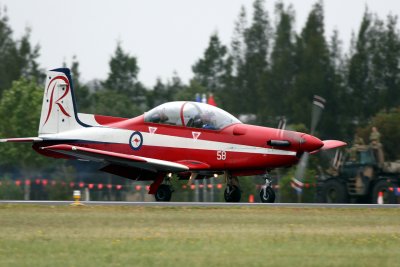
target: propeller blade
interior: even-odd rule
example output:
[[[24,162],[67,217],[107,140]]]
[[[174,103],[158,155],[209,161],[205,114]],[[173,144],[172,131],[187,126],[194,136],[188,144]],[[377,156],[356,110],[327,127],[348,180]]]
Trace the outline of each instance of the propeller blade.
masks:
[[[286,118],[284,117],[282,117],[279,121],[277,129],[279,129],[279,137],[281,138],[283,137],[283,133],[286,127]]]
[[[283,117],[279,120],[278,127],[276,128],[283,130],[285,130],[286,126],[286,122],[287,122],[285,117]]]
[[[325,106],[326,100],[323,98],[317,95],[314,95],[313,101],[311,122],[311,126],[310,131],[311,129],[311,135],[313,135],[315,131],[321,116],[323,110]]]
[[[309,157],[309,153],[304,153],[300,159],[300,160],[297,166],[295,173],[295,179],[301,182],[305,181],[304,180],[305,171],[306,171],[308,165]]]
[[[332,164],[333,168],[338,169],[342,160],[343,154],[340,150],[336,150],[335,156],[333,160],[332,159]]]

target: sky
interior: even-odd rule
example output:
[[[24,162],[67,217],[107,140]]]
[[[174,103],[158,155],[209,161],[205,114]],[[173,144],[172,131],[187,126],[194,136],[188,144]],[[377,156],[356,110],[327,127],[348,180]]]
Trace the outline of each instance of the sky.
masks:
[[[175,71],[186,83],[192,76],[191,66],[201,57],[207,47],[210,35],[217,32],[224,45],[230,45],[235,22],[242,6],[246,7],[248,15],[251,15],[253,0],[116,0],[110,1],[96,0],[0,0],[1,9],[6,7],[9,20],[15,38],[21,37],[27,27],[31,27],[31,40],[33,44],[39,44],[41,48],[39,62],[43,69],[50,69],[60,67],[64,61],[70,64],[72,57],[76,55],[80,64],[81,77],[84,82],[94,79],[106,79],[109,69],[109,61],[115,50],[117,43],[120,42],[124,50],[137,57],[140,69],[139,80],[147,86],[153,86],[159,77],[163,80],[170,79]],[[400,0],[325,0],[325,33],[328,38],[334,29],[338,29],[345,51],[349,47],[352,31],[357,32],[366,6],[383,20],[389,14],[400,15]],[[296,13],[296,31],[301,32],[312,6],[317,0],[284,0],[284,4],[292,4]],[[266,0],[266,7],[273,20],[274,1]]]

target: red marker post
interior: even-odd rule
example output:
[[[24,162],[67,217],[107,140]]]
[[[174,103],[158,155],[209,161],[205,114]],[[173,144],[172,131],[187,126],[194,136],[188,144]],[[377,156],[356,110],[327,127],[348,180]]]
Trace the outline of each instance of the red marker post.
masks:
[[[254,203],[254,196],[255,195],[251,194],[249,196],[249,203]]]

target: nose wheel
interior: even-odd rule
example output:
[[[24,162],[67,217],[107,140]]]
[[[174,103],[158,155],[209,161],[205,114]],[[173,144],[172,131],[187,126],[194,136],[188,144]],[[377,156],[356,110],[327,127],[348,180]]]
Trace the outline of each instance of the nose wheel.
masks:
[[[275,193],[271,186],[272,181],[268,174],[265,177],[265,183],[262,188],[260,192],[260,198],[263,203],[274,203],[275,199]]]

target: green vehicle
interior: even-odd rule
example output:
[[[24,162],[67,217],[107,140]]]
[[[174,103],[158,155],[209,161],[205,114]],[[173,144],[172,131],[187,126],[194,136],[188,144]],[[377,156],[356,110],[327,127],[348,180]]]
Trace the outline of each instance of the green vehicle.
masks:
[[[379,163],[376,159],[377,152],[367,146],[360,146],[355,150],[353,150],[345,155],[343,160],[339,163],[337,168],[329,170],[329,174],[322,174],[317,177],[317,201],[323,203],[359,203],[392,204],[400,203],[400,161],[392,162],[385,162]]]

